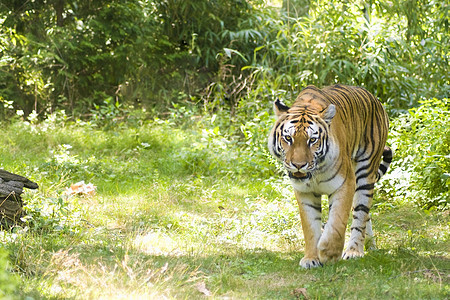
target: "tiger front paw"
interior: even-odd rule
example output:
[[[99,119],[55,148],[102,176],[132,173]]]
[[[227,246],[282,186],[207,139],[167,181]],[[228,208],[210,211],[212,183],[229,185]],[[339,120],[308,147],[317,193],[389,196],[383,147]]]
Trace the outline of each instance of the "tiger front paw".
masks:
[[[327,262],[335,262],[339,260],[341,258],[342,252],[341,250],[331,249],[321,249],[323,250],[319,250],[319,255],[320,261],[324,263]]]
[[[364,256],[364,251],[363,249],[359,249],[356,247],[350,247],[343,253],[342,258],[342,259],[346,260],[354,258],[359,258]]]
[[[339,260],[341,258],[342,254],[342,246],[336,245],[339,243],[330,243],[326,241],[322,240],[321,240],[318,245],[318,255],[321,262],[324,263],[331,261],[331,262],[335,262]]]
[[[323,266],[318,257],[309,258],[307,257],[303,257],[300,262],[300,266],[306,269],[315,268],[321,266]]]

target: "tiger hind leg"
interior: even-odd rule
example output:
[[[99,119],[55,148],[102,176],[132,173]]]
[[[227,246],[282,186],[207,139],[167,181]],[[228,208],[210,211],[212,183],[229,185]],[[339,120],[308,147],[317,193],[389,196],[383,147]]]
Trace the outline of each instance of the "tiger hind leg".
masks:
[[[372,229],[372,223],[369,213],[374,193],[374,186],[381,176],[385,174],[392,160],[392,151],[389,147],[385,146],[382,153],[382,161],[377,171],[374,171],[372,167],[376,161],[380,159],[375,159],[375,155],[372,159],[363,159],[355,164],[356,188],[353,200],[353,220],[351,228],[351,235],[345,252],[342,257],[345,259],[356,257],[362,257],[364,254],[364,245],[366,249],[376,249],[375,241]]]
[[[373,195],[374,187],[374,183],[369,183],[365,180],[361,180],[362,182],[357,181],[357,185],[354,197],[353,206],[353,221],[352,221],[350,238],[347,247],[342,256],[343,259],[355,258],[364,256],[364,248],[367,232],[367,238],[373,239],[372,223],[371,222],[369,213]]]
[[[372,250],[376,249],[376,246],[375,239],[372,227],[372,223],[370,213],[369,215],[369,219],[366,224],[365,241],[365,249],[368,250]]]

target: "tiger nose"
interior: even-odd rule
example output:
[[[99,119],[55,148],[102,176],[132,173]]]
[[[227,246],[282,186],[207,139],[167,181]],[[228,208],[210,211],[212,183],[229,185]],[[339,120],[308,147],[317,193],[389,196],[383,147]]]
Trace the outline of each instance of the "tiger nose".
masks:
[[[306,163],[292,163],[293,166],[299,170],[300,170],[307,167],[308,164]]]

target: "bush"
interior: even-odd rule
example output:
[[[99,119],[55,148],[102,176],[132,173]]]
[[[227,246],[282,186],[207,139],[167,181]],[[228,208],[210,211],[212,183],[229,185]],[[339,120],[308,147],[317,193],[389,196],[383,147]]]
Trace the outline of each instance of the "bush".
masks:
[[[449,206],[450,198],[450,121],[449,117],[450,111],[450,99],[433,99],[427,101],[423,101],[420,107],[409,110],[409,114],[402,115],[393,120],[391,125],[389,142],[394,150],[394,160],[390,168],[390,172],[382,181],[382,194],[396,200],[413,202],[426,209],[434,207],[444,209]]]

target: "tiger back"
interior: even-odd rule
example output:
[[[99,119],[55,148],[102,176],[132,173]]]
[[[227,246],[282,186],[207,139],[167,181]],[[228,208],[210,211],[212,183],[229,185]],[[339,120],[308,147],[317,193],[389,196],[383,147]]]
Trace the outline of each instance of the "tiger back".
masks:
[[[316,267],[328,261],[335,261],[342,257],[345,259],[364,256],[364,239],[372,240],[373,234],[369,213],[374,191],[374,184],[387,170],[392,159],[392,150],[385,146],[388,132],[388,117],[381,103],[370,93],[363,88],[340,85],[336,85],[319,89],[314,86],[309,86],[300,93],[292,107],[288,107],[278,100],[274,102],[274,109],[277,119],[268,139],[268,147],[272,155],[282,162],[290,178],[299,207],[301,220],[305,241],[305,255],[300,262],[301,266],[307,268]],[[327,195],[329,199],[329,213],[328,220],[322,233],[321,195]],[[343,254],[345,232],[350,209],[353,209],[353,219],[350,238],[346,249]]]

